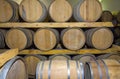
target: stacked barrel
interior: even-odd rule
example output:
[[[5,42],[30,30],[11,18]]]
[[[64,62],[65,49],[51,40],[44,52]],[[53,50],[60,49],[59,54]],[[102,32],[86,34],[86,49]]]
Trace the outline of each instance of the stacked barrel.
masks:
[[[89,27],[85,28],[80,28],[75,26],[70,28],[47,28],[47,23],[56,23],[61,23],[61,27],[66,22],[70,23],[71,22],[90,22],[90,23],[98,21],[107,22],[112,22],[115,24],[120,21],[120,13],[117,14],[117,21],[114,21],[114,17],[110,11],[102,11],[102,6],[99,0],[21,0],[19,4],[11,0],[0,0],[0,22],[2,23],[13,22],[25,23],[29,23],[33,24],[37,22],[44,23],[46,23],[46,27],[38,28],[35,27],[34,29],[30,28],[18,28],[16,27],[8,29],[0,29],[0,48],[12,48],[10,49],[18,48],[20,51],[26,49],[38,49],[45,53],[46,55],[46,52],[55,49],[59,50],[58,49],[58,48],[71,50],[74,52],[80,51],[78,50],[83,49],[90,49],[94,48],[95,49],[104,50],[109,48],[112,46],[114,39],[114,35],[111,29],[112,28],[102,27],[104,26],[93,28]],[[120,79],[120,55],[118,54],[112,54],[98,55],[88,54],[72,56],[63,54],[58,54],[51,56],[44,56],[37,54],[35,56],[34,51],[29,55],[19,55],[22,57],[16,57],[7,62],[3,67],[0,67],[0,79],[27,79],[28,77],[34,79]],[[89,52],[87,53],[92,53],[93,51]],[[118,36],[120,36],[119,33]],[[100,52],[103,53],[105,52]]]
[[[97,0],[77,0],[74,2],[71,0],[22,0],[19,4],[19,6],[16,2],[9,0],[1,0],[0,3],[1,4],[0,7],[1,12],[0,13],[0,22],[13,22],[17,21],[22,22],[47,22],[61,22],[61,23],[70,21],[85,22],[94,22],[100,19],[104,22],[111,21],[112,21],[113,17],[111,12],[107,11],[102,12],[102,7],[101,3]],[[62,28],[62,30],[58,29],[50,28],[43,28],[45,27],[38,29],[30,29],[20,28],[10,29],[3,35],[0,36],[2,37],[1,40],[0,39],[2,45],[4,45],[0,48],[6,47],[5,46],[2,41],[1,41],[2,39],[4,41],[5,38],[6,45],[7,47],[12,48],[19,48],[19,50],[22,50],[28,48],[36,48],[41,50],[44,51],[52,50],[52,49],[56,48],[59,43],[63,47],[61,48],[66,48],[70,50],[78,50],[83,48],[87,46],[89,48],[94,48],[103,50],[108,48],[111,47],[114,38],[112,33],[110,29],[108,28],[104,28],[105,27],[101,26],[103,28],[92,28],[90,29],[74,28],[75,26],[72,28],[65,28],[67,29]],[[9,11],[9,12],[6,11],[10,10]]]
[[[42,51],[46,51],[51,50],[57,47],[58,44],[61,44],[62,48],[66,48],[70,50],[78,50],[84,48],[86,42],[87,47],[90,48],[94,48],[103,50],[104,49],[108,49],[112,45],[114,37],[112,31],[110,29],[106,28],[102,27],[104,28],[98,28],[90,29],[85,31],[81,30],[83,29],[77,28],[64,29],[59,33],[57,29],[50,29],[46,28],[42,29],[36,29],[36,31],[35,31],[31,29],[16,28],[7,30],[3,29],[0,29],[0,38],[1,36],[0,44],[1,44],[0,48],[7,48],[5,47],[14,48],[19,48],[19,50],[21,50],[29,48],[36,48],[41,50]]]

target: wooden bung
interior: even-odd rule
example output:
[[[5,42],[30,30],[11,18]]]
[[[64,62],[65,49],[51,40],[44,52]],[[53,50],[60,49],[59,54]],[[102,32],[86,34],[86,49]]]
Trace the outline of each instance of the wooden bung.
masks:
[[[90,47],[93,47],[97,49],[103,49],[101,50],[109,48],[112,44],[113,42],[113,38],[114,40],[113,34],[111,30],[107,28],[93,28],[95,29],[90,29],[85,32],[87,41],[86,40],[86,44]]]
[[[54,0],[56,1],[52,2],[49,8],[49,14],[53,21],[59,22],[63,22],[67,21],[71,18],[72,14],[72,8],[68,1],[66,0]]]
[[[28,76],[31,77],[29,76],[34,76],[34,79],[36,74],[36,70],[37,64],[41,61],[42,61],[46,59],[47,58],[39,55],[28,55],[24,57],[25,62],[28,72]]]
[[[51,56],[50,55],[49,60],[70,60],[71,59],[70,56],[63,54],[57,54],[55,55]]]
[[[97,0],[79,0],[75,6],[73,8],[73,14],[74,18],[78,21],[82,21],[89,22],[97,21],[100,17],[102,13],[102,7],[101,3]]]
[[[9,48],[18,48],[20,50],[27,48],[29,48],[32,44],[33,35],[33,31],[32,31],[28,29],[10,29],[6,34],[5,39],[6,43]]]
[[[111,12],[109,11],[103,11],[100,19],[102,22],[112,22],[113,18],[113,16]]]
[[[83,63],[90,62],[91,61],[95,61],[96,59],[96,57],[94,55],[90,54],[86,54],[82,55],[79,55],[75,56],[71,59],[76,60],[77,60]]]
[[[0,22],[10,22],[8,21],[13,22],[14,22],[19,20],[18,9],[18,4],[16,2],[9,0],[0,0],[0,12],[1,10],[0,15]]]
[[[5,64],[0,70],[0,79],[28,79],[26,67],[24,63],[23,59],[20,58],[20,57],[16,57],[12,59]]]
[[[57,78],[62,79],[84,79],[84,65],[81,63],[77,61],[65,60],[61,61],[55,60],[52,61],[52,60],[48,61],[44,61],[40,62],[37,66],[36,77],[36,79],[59,79]]]
[[[85,66],[85,79],[119,79],[120,78],[120,74],[119,76],[120,72],[119,69],[120,71],[120,62],[116,60],[112,60],[108,59],[110,60],[106,59],[108,60],[101,60],[93,61],[89,63],[88,62]]]
[[[47,10],[44,4],[38,0],[23,0],[20,5],[19,7],[19,11],[20,15],[24,21],[31,22],[40,22],[45,20],[47,16]]]
[[[84,46],[85,42],[86,41],[84,31],[83,33],[82,29],[79,29],[74,28],[70,29],[64,29],[61,33],[61,39],[63,44],[67,49],[74,50],[78,50],[82,48]]]
[[[57,30],[53,29],[41,29],[37,30],[37,31],[34,35],[34,43],[37,48],[44,51],[50,50],[54,48],[57,44],[59,41],[59,34]]]

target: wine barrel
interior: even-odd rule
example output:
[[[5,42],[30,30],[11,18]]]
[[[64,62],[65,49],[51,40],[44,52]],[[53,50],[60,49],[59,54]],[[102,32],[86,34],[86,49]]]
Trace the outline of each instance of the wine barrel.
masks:
[[[93,47],[97,49],[103,49],[101,50],[109,48],[112,44],[114,39],[114,38],[113,34],[111,30],[107,28],[93,28],[95,29],[90,29],[85,32],[87,41],[86,40],[86,44],[90,47]]]
[[[30,47],[32,44],[33,35],[33,31],[32,31],[28,29],[10,29],[6,34],[5,39],[6,43],[9,48],[18,48],[19,50],[23,50],[22,49]]]
[[[24,21],[31,22],[40,22],[45,20],[47,16],[47,10],[44,4],[38,0],[23,0],[20,5],[19,7],[19,11],[20,15]]]
[[[6,30],[2,29],[0,29],[0,48],[5,48],[6,44],[5,45],[5,40]]]
[[[34,35],[34,43],[37,48],[44,51],[50,50],[54,48],[57,44],[59,41],[59,34],[57,30],[53,29],[38,29],[36,33]]]
[[[99,59],[111,59],[120,60],[120,54],[116,54],[118,53],[114,54],[110,53],[110,54],[101,55],[96,58]]]
[[[50,55],[49,60],[70,60],[71,59],[70,56],[63,54],[57,54],[55,55],[51,56]]]
[[[118,12],[117,16],[117,20],[120,24],[120,12]]]
[[[82,55],[78,55],[73,57],[72,59],[75,60],[79,61],[83,63],[90,62],[91,61],[95,61],[96,59],[96,57],[94,55],[90,54],[86,54]]]
[[[19,19],[18,8],[18,4],[15,2],[11,0],[0,0],[0,12],[1,10],[0,15],[0,22],[10,22],[8,21],[13,22],[20,20]]]
[[[78,61],[72,61],[66,60],[68,61],[63,60],[63,61],[54,60],[52,61],[43,61],[38,64],[36,74],[36,79],[59,79],[57,78],[62,79],[84,79],[84,65]]]
[[[64,29],[61,33],[61,38],[62,42],[65,47],[66,48],[72,50],[78,50],[82,48],[84,46],[85,42],[85,35],[83,31],[81,30],[83,29],[79,29],[73,28],[71,29]]]
[[[74,18],[78,21],[82,21],[89,22],[97,21],[100,17],[102,13],[102,7],[101,3],[97,0],[79,0],[79,2],[74,6],[73,13]]]
[[[28,76],[31,77],[32,75],[35,79],[36,70],[37,64],[41,61],[43,61],[47,59],[46,57],[39,55],[28,55],[24,57],[24,58],[28,72]]]
[[[118,61],[114,60],[98,60],[95,62],[96,61],[88,63],[85,65],[85,79],[119,79],[120,78],[120,74],[119,76],[120,72],[119,69],[120,71],[120,63]]]
[[[111,12],[109,11],[103,11],[100,19],[102,22],[112,22],[113,16]]]
[[[14,58],[9,61],[1,68],[0,69],[0,79],[28,79],[26,67],[24,62],[22,58],[18,57],[16,57]]]
[[[52,2],[49,8],[49,14],[53,21],[59,22],[63,22],[67,21],[71,18],[72,14],[72,8],[68,1],[66,0],[56,0]]]

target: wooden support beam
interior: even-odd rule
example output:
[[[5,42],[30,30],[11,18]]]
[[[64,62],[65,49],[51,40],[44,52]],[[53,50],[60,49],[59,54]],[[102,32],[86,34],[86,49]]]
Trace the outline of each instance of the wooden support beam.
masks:
[[[20,53],[21,55],[24,54],[36,54],[47,55],[60,54],[89,54],[87,53],[92,54],[99,54],[112,53],[116,53],[120,51],[120,46],[113,45],[112,48],[107,49],[105,50],[91,49],[82,49],[77,51],[73,51],[64,49],[58,49],[47,51],[42,51],[35,49],[31,50],[33,49],[29,50],[24,50],[20,51],[19,55]]]
[[[17,27],[24,28],[66,28],[77,27],[84,28],[99,27],[114,27],[112,23],[110,22],[74,22],[60,23],[53,23],[51,22],[47,23],[44,22],[40,23],[0,23],[0,28],[19,28]]]
[[[18,55],[18,49],[11,49],[9,50],[0,50],[0,68],[8,61],[14,57]]]

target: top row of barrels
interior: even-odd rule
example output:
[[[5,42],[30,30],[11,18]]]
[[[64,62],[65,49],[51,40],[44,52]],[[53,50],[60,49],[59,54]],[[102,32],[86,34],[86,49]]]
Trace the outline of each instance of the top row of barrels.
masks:
[[[51,18],[53,21],[58,22],[65,22],[71,19],[80,22],[92,22],[96,21],[101,17],[102,11],[102,6],[100,2],[98,1],[100,0],[79,0],[74,6],[73,1],[74,0],[50,0],[49,3],[50,4],[45,4],[44,0],[22,0],[22,1],[19,5],[15,2],[11,0],[0,0],[0,22],[12,22],[19,21],[19,14],[20,16],[24,21],[29,22],[42,22],[46,20],[48,20],[48,18]]]

